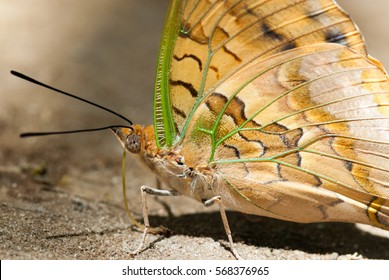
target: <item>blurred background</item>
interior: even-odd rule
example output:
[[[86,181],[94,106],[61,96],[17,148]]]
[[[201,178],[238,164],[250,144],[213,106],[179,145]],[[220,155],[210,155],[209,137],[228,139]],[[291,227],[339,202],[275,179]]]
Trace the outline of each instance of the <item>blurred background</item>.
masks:
[[[0,185],[0,228],[3,247],[0,248],[0,257],[11,258],[69,258],[68,255],[55,254],[42,244],[42,226],[49,227],[46,232],[69,231],[69,222],[64,221],[64,230],[58,223],[59,218],[50,218],[50,211],[62,215],[72,207],[103,201],[115,206],[107,212],[96,214],[97,210],[81,213],[68,213],[72,219],[79,219],[75,231],[81,231],[86,227],[97,233],[95,216],[107,217],[105,222],[119,216],[111,228],[124,227],[128,223],[121,209],[120,166],[122,149],[112,135],[106,131],[74,135],[21,139],[17,136],[22,132],[69,130],[124,123],[108,113],[21,80],[9,74],[12,69],[29,75],[41,81],[113,109],[131,119],[134,123],[151,124],[154,77],[160,37],[168,4],[168,0],[80,0],[0,0]],[[389,1],[339,0],[339,4],[350,14],[364,34],[370,54],[378,59],[389,69],[389,22],[388,17]],[[134,211],[140,212],[139,199],[139,188],[141,184],[155,185],[155,179],[130,157],[127,164],[131,200]],[[175,205],[175,214],[194,213],[203,207],[184,199]],[[40,243],[34,247],[28,237],[31,231]],[[53,200],[65,205],[57,212],[53,207]],[[32,209],[39,214],[26,217],[26,209]],[[62,200],[49,192],[53,190],[62,195]],[[84,255],[85,258],[98,258],[98,255]],[[158,216],[160,210],[155,210],[150,211]],[[74,202],[74,196],[84,202]],[[41,221],[46,217],[51,223]],[[124,256],[116,252],[116,257]]]
[[[132,1],[126,0],[78,1],[74,0],[58,1],[41,0],[35,1],[17,0],[13,1],[1,0],[0,4],[1,52],[1,94],[0,123],[9,128],[2,132],[2,144],[25,146],[31,144],[48,146],[54,141],[66,146],[70,140],[72,151],[83,153],[80,157],[95,157],[97,152],[111,154],[112,149],[108,147],[112,137],[102,137],[104,132],[95,134],[28,139],[15,138],[20,131],[43,130],[61,130],[101,126],[121,122],[118,119],[100,110],[25,82],[10,75],[9,70],[14,69],[32,76],[42,81],[114,109],[138,123],[152,124],[152,102],[155,67],[160,37],[168,2],[163,0]],[[87,146],[92,147],[87,153]]]

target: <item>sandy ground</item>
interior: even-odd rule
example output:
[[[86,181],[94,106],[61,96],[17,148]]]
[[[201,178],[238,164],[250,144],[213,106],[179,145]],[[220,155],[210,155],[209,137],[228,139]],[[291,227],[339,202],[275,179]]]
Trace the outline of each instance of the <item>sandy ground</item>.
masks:
[[[0,259],[131,259],[129,252],[137,246],[141,234],[132,228],[123,210],[120,179],[121,148],[110,132],[97,132],[85,134],[25,139],[18,138],[19,132],[75,129],[117,124],[119,120],[106,113],[10,76],[9,69],[18,70],[51,84],[114,109],[139,123],[148,124],[152,123],[152,97],[156,57],[167,5],[167,0],[104,0],[100,1],[0,0],[0,132]],[[239,213],[228,212],[229,219],[238,251],[247,259],[389,259],[389,238],[350,224],[318,224],[304,225],[257,217],[247,217]],[[217,208],[206,209],[195,201],[181,198],[150,199],[151,224],[163,225],[171,230],[168,236],[148,236],[148,246],[136,259],[231,259]],[[389,1],[374,1],[375,6],[365,0],[338,1],[352,15],[365,35],[370,52],[389,68],[389,23],[387,16]],[[129,157],[127,169],[128,187],[131,211],[140,219],[140,205],[139,188],[142,184],[155,185],[155,177]]]

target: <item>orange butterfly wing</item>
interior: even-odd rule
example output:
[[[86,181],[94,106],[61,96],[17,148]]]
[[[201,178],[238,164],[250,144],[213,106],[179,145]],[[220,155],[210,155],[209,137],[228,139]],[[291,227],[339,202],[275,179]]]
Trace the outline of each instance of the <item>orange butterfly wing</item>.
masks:
[[[156,100],[160,100],[159,95],[169,95],[170,108],[177,135],[182,139],[185,134],[193,113],[206,95],[215,87],[251,61],[290,49],[312,44],[326,42],[343,44],[366,56],[365,44],[362,37],[357,28],[346,13],[339,8],[332,0],[317,0],[311,1],[303,0],[245,0],[241,1],[229,0],[225,1],[215,0],[190,0],[182,2],[181,29],[174,43],[174,48],[171,59],[170,75],[166,76],[161,72],[161,79],[168,79],[169,87],[168,92],[161,93],[157,91]],[[156,106],[156,128],[164,126],[158,122],[168,121],[162,117],[163,107]],[[164,138],[164,132],[162,128],[157,134],[158,138]]]
[[[191,166],[213,166],[218,182],[213,185],[217,193],[222,193],[226,198],[225,203],[234,209],[244,212],[302,222],[331,221],[361,222],[383,227],[389,226],[389,111],[389,85],[387,75],[366,57],[344,46],[333,44],[320,44],[293,49],[267,58],[254,61],[236,73],[215,89],[196,110],[183,144],[186,163]]]

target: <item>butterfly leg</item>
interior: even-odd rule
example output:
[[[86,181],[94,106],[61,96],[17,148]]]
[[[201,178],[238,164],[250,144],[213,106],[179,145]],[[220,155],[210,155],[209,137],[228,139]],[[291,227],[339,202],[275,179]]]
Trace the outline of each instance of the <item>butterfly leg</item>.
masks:
[[[147,199],[147,195],[162,196],[176,196],[180,195],[177,191],[173,190],[164,190],[158,189],[143,185],[141,188],[141,193],[142,211],[144,222],[145,227],[144,228],[142,236],[141,241],[137,249],[130,254],[137,255],[142,249],[144,247],[147,234],[150,228],[150,226],[148,214]]]
[[[235,258],[239,260],[242,259],[236,250],[233,241],[232,236],[224,206],[220,196],[217,196],[205,201],[204,204],[207,208],[208,207],[212,205],[216,202],[219,206],[219,209],[221,216],[223,224],[230,246],[231,251],[235,257]]]

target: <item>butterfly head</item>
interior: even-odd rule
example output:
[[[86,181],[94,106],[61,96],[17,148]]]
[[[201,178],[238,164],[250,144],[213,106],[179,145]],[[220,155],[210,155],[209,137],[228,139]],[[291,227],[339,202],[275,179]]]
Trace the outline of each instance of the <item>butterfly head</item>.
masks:
[[[137,125],[133,125],[135,126],[125,127],[112,127],[111,129],[122,145],[128,152],[136,154],[140,153],[142,148],[142,142],[143,128]]]

